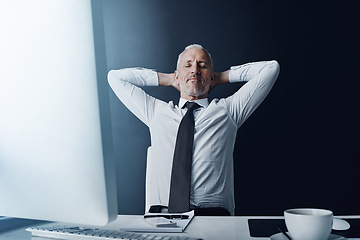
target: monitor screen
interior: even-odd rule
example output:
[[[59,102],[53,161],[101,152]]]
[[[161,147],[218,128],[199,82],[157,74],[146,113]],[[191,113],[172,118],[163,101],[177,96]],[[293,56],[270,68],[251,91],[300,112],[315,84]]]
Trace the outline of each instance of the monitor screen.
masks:
[[[108,96],[99,94],[99,85],[107,84],[106,79],[97,79],[91,6],[90,0],[80,0],[75,2],[70,0],[37,0],[33,1],[5,1],[0,4],[0,66],[0,194],[0,216],[5,216],[55,221],[91,225],[104,225],[117,217],[117,208],[115,172],[113,165],[110,116],[106,116],[109,101]]]

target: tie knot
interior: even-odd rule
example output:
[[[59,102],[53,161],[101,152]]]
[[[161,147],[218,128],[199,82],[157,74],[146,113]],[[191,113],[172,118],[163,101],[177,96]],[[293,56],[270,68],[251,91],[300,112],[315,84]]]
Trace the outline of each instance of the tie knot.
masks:
[[[185,105],[188,109],[192,111],[200,107],[200,105],[199,105],[195,102],[190,102],[188,101]]]

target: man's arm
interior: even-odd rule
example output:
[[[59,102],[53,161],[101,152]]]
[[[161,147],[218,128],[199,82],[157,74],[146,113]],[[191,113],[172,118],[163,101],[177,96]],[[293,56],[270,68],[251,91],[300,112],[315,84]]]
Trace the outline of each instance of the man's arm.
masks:
[[[218,73],[215,73],[215,77],[214,81],[215,80],[214,84],[210,86],[209,93],[218,85],[229,83],[229,74],[230,70],[228,70],[226,71]]]
[[[254,62],[232,67],[228,73],[229,83],[238,82],[246,82],[235,94],[225,99],[226,105],[229,112],[239,128],[245,120],[252,114],[265,98],[267,96],[279,75],[280,67],[277,61],[265,61],[261,62]]]
[[[215,76],[215,86],[218,85],[222,84],[229,83],[229,74],[230,70],[225,71],[220,73],[216,73]]]
[[[108,74],[108,80],[109,84],[114,92],[124,105],[143,122],[147,125],[149,125],[158,105],[167,104],[149,95],[143,91],[140,87],[145,86],[158,86],[158,76],[156,72],[152,70],[148,69],[140,68],[127,68],[125,69],[115,70],[111,70]]]
[[[158,72],[158,82],[160,86],[172,86],[178,90],[180,91],[179,87],[175,80],[175,74],[173,73],[162,73]]]

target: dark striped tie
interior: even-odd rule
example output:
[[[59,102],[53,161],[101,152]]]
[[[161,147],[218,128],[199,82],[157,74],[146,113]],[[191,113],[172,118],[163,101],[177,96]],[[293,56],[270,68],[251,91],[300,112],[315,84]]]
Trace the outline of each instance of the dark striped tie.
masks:
[[[188,109],[185,115],[181,121],[179,126],[175,148],[174,153],[169,199],[169,204],[168,209],[170,213],[179,213],[186,212],[190,210],[190,189],[191,177],[192,159],[192,155],[194,135],[194,120],[193,111],[201,106],[194,102],[187,102],[185,105]]]

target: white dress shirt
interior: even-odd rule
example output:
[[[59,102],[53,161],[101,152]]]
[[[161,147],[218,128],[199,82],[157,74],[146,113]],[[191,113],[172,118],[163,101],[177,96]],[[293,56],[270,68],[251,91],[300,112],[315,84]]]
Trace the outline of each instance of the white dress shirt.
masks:
[[[190,203],[191,207],[222,207],[226,209],[233,215],[235,207],[234,199],[233,154],[237,130],[259,105],[270,91],[279,73],[279,65],[276,61],[258,62],[232,67],[229,73],[230,82],[247,81],[236,93],[226,98],[214,99],[209,104],[208,99],[202,99],[195,101],[202,106],[194,111],[195,124],[194,137],[193,163],[192,168]],[[147,163],[151,171],[147,177],[147,183],[149,191],[146,199],[149,205],[168,205],[171,174],[173,159],[174,148],[179,124],[188,109],[182,107],[186,103],[186,99],[180,99],[178,107],[172,101],[165,102],[149,95],[142,90],[140,86],[158,86],[158,76],[155,71],[142,68],[128,68],[117,70],[111,70],[108,75],[109,84],[117,96],[130,111],[149,127],[151,139],[151,145]]]

